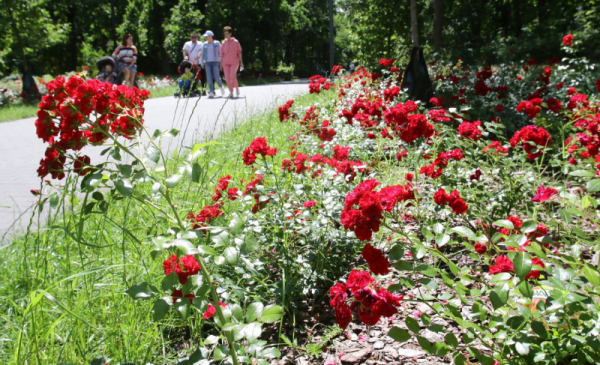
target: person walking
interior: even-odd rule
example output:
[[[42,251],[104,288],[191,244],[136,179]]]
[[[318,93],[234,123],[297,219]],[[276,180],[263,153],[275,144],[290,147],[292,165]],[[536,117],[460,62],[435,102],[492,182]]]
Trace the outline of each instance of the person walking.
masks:
[[[237,71],[240,66],[243,70],[242,49],[240,44],[232,35],[232,28],[229,26],[225,26],[223,30],[225,38],[221,47],[221,70],[223,70],[227,85],[230,93],[227,97],[234,97],[234,87],[236,92],[235,96],[240,97],[240,92],[237,77]]]
[[[137,67],[136,63],[137,59],[137,50],[133,43],[131,34],[126,34],[123,38],[122,44],[117,47],[113,53],[112,56],[117,59],[118,64],[124,75],[124,82],[127,86],[132,87],[134,86],[135,78],[137,71]]]
[[[198,40],[198,36],[195,32],[190,35],[190,41],[185,43],[182,49],[183,56],[183,60],[187,60],[194,65],[199,65],[202,49],[203,43]],[[201,68],[200,74],[202,90],[204,90],[206,85],[206,75]],[[197,80],[198,76],[195,75]]]
[[[202,36],[207,38],[207,40],[203,45],[201,56],[200,65],[206,72],[209,89],[209,98],[215,98],[215,89],[214,82],[216,81],[220,88],[221,96],[224,96],[224,90],[219,70],[221,63],[221,43],[214,40],[214,33],[209,30]]]

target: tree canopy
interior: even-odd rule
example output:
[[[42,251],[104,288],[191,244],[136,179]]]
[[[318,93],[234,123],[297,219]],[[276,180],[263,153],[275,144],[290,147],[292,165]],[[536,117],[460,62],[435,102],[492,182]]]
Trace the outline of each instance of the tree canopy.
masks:
[[[79,69],[110,53],[125,33],[131,33],[140,53],[139,68],[144,73],[173,73],[181,58],[181,47],[192,31],[201,33],[210,28],[220,40],[224,25],[232,26],[243,47],[245,64],[249,74],[273,74],[280,65],[294,65],[296,76],[310,76],[321,68],[327,69],[329,56],[329,33],[327,0],[256,0],[248,1],[226,0],[80,0],[0,0],[2,7],[11,11],[0,14],[0,74],[29,71],[35,74],[58,74]],[[560,54],[557,41],[566,33],[576,33],[586,46],[579,51],[591,59],[600,58],[600,32],[596,25],[600,19],[600,0],[546,0],[418,0],[420,41],[427,58],[435,52],[445,57],[460,58],[465,62],[501,62],[512,57],[539,58],[543,60]],[[353,61],[358,64],[372,64],[380,58],[408,59],[411,49],[410,2],[403,0],[335,0],[335,63],[345,65]],[[111,5],[115,11],[111,18]]]

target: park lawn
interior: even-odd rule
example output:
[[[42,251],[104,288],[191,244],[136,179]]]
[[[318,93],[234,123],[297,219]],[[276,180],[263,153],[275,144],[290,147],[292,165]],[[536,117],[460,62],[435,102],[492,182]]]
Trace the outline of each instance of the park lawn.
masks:
[[[172,314],[160,322],[153,322],[150,302],[136,302],[123,293],[132,285],[144,280],[158,284],[162,278],[161,260],[151,258],[152,245],[147,242],[158,231],[168,231],[168,223],[156,219],[154,213],[127,200],[114,199],[108,191],[103,194],[109,208],[103,214],[97,207],[89,214],[80,215],[80,210],[86,203],[82,194],[78,194],[81,203],[72,207],[52,199],[52,190],[48,186],[45,195],[48,199],[41,214],[47,217],[41,229],[14,237],[9,244],[0,248],[5,259],[0,265],[0,312],[4,313],[0,326],[0,364],[88,364],[99,356],[107,356],[101,363],[175,364],[178,357],[190,355],[185,349],[194,348],[203,337],[200,318],[194,318],[192,328]],[[210,198],[216,181],[221,175],[228,174],[238,180],[246,176],[240,156],[243,150],[258,135],[265,136],[272,143],[286,150],[293,142],[287,138],[297,132],[295,123],[280,123],[275,103],[273,108],[247,120],[234,120],[234,129],[221,135],[214,143],[204,148],[203,173],[199,183],[185,184],[178,188],[175,197],[177,205],[186,206],[192,201],[196,207],[213,202]],[[306,106],[330,100],[332,93],[323,95],[309,94],[296,98],[296,105]],[[174,165],[184,158],[178,153],[171,161]],[[66,180],[65,186],[79,186],[78,181]],[[36,215],[32,221],[39,222]]]
[[[4,122],[13,121],[17,120],[36,116],[37,111],[38,109],[37,104],[21,104],[19,105],[13,105],[0,107],[0,123]]]

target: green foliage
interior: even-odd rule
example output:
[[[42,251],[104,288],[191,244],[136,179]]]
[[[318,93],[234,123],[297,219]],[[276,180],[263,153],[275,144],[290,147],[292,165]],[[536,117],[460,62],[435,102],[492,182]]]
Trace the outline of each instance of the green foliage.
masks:
[[[293,64],[287,66],[282,64],[281,64],[276,68],[277,75],[281,77],[285,80],[290,80],[292,79],[294,75],[295,65]]]
[[[170,62],[176,64],[182,60],[182,48],[184,40],[189,40],[190,34],[194,32],[198,33],[199,38],[203,34],[203,30],[199,27],[204,16],[197,8],[197,4],[199,0],[180,0],[178,4],[171,9],[169,18],[163,24],[163,31],[165,35],[164,46],[169,58]]]

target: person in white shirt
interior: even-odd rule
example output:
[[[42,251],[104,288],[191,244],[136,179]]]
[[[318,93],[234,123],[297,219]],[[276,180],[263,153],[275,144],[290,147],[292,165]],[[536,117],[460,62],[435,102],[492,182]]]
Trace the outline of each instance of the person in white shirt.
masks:
[[[203,43],[200,40],[199,42],[197,33],[192,33],[190,37],[190,41],[185,43],[182,49],[183,59],[186,60],[195,65],[199,65],[200,61]],[[206,82],[206,75],[204,71],[200,67],[201,76],[201,80],[202,90],[206,89],[205,88]]]

